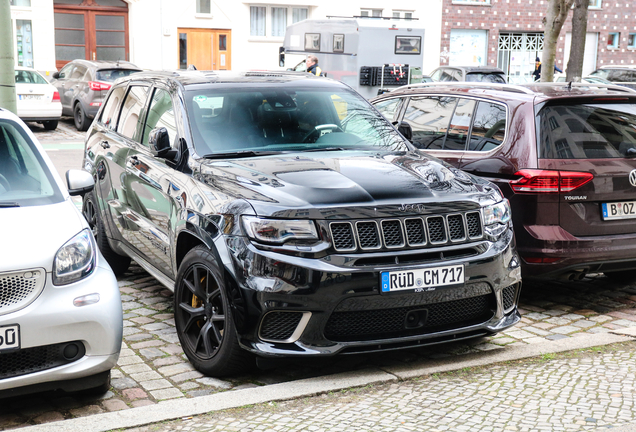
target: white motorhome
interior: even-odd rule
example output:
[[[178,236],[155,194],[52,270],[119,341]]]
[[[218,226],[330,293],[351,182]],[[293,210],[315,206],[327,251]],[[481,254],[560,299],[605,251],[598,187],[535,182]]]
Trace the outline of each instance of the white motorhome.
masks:
[[[285,66],[285,54],[315,55],[318,59],[320,68],[329,77],[345,82],[364,96],[370,98],[387,89],[415,82],[421,82],[422,77],[424,36],[425,31],[419,21],[394,18],[355,17],[351,18],[333,17],[326,19],[308,19],[288,26],[279,60],[280,66]],[[305,71],[304,60],[290,69]]]

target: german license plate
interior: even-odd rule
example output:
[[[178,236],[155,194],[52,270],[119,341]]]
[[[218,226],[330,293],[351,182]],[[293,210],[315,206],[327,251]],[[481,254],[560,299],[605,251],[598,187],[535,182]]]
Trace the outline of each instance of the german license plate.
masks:
[[[24,95],[18,95],[20,101],[21,100],[38,100],[42,99],[42,95],[35,95],[28,94]]]
[[[20,347],[20,332],[18,324],[12,324],[14,325],[0,326],[0,351],[4,350],[15,349]]]
[[[385,272],[381,272],[381,292],[391,292],[405,290],[412,290],[421,291],[443,286],[464,283],[465,279],[463,265],[455,265],[451,266],[435,267],[430,268]]]
[[[604,220],[623,219],[627,219],[636,218],[636,201],[628,201],[624,202],[602,203],[602,214]]]

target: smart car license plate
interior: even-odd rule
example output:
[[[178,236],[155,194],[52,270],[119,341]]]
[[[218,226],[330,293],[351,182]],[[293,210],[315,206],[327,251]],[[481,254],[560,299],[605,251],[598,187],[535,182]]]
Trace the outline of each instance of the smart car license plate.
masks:
[[[602,215],[604,220],[627,219],[636,218],[636,201],[627,201],[625,202],[602,203]]]
[[[464,283],[465,279],[463,265],[448,266],[428,268],[387,272],[381,272],[381,292],[390,292],[404,290],[414,290],[418,291],[436,287]]]
[[[18,324],[12,324],[14,325],[0,326],[0,351],[4,350],[15,349],[20,347],[20,332]]]

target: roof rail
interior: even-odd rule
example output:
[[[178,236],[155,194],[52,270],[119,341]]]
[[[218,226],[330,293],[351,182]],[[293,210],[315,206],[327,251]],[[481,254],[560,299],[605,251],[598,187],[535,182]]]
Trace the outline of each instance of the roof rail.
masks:
[[[517,93],[534,94],[534,92],[527,87],[511,84],[475,82],[447,81],[445,82],[431,82],[410,84],[396,88],[395,90],[425,87],[461,86],[463,88],[467,88],[476,89],[485,88]]]
[[[614,84],[573,82],[538,82],[531,84],[534,86],[543,87],[545,86],[575,88],[595,88],[611,90],[617,91],[619,92],[636,93],[636,90],[631,88]]]

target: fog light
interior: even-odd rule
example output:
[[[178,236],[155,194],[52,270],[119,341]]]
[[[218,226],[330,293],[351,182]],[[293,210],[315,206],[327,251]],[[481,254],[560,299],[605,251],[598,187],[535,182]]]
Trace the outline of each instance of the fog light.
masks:
[[[63,355],[67,360],[71,360],[75,358],[78,354],[80,350],[78,346],[77,345],[73,343],[74,344],[69,344],[65,347],[63,351]]]
[[[100,301],[100,295],[96,293],[92,293],[94,294],[91,294],[75,298],[73,302],[74,306],[79,307],[94,304]]]

